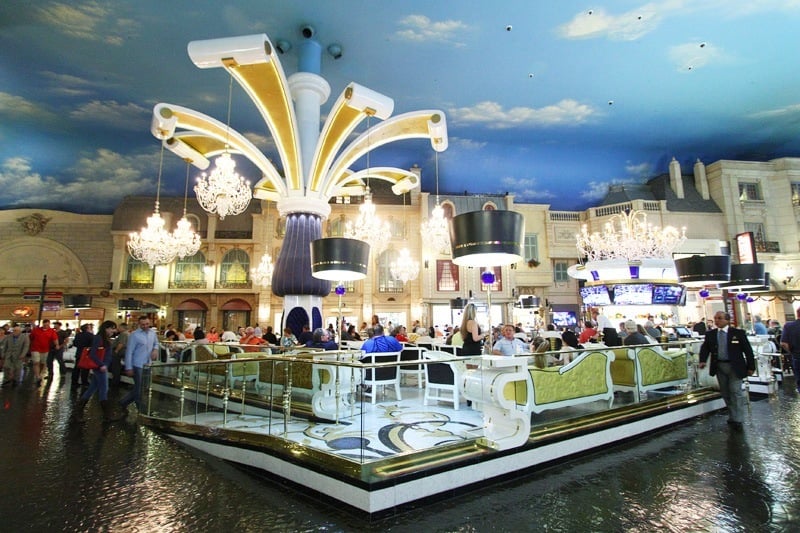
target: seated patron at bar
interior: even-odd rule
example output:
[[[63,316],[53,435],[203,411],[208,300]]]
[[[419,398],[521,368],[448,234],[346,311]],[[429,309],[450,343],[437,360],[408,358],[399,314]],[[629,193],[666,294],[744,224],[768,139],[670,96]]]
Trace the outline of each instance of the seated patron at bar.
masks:
[[[306,343],[306,347],[327,350],[337,350],[338,346],[336,342],[330,339],[330,335],[328,331],[322,328],[316,328],[314,331],[312,340]]]
[[[507,323],[502,329],[502,337],[493,345],[492,354],[497,355],[512,356],[512,355],[524,353],[529,351],[528,346],[520,339],[515,337],[515,330],[513,326]]]
[[[402,344],[394,337],[385,335],[383,327],[381,324],[372,325],[374,336],[365,341],[361,348],[365,353],[390,352],[402,351]]]

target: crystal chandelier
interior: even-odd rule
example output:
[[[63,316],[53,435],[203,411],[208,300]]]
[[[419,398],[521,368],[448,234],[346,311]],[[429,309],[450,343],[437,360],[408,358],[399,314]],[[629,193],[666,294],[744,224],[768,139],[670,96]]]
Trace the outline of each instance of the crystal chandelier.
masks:
[[[130,233],[127,247],[130,254],[134,259],[147,263],[152,268],[158,265],[169,264],[175,259],[177,251],[174,236],[165,229],[165,222],[159,212],[161,172],[162,174],[164,148],[162,143],[157,184],[157,194],[153,214],[147,218],[147,226],[140,231]]]
[[[344,234],[345,237],[363,241],[369,244],[375,258],[387,248],[390,232],[389,223],[376,216],[376,207],[372,200],[369,184],[370,160],[370,140],[369,136],[370,126],[370,116],[367,115],[367,138],[366,171],[367,183],[363,202],[359,207],[359,214],[355,221],[347,221]]]
[[[204,210],[210,213],[217,213],[221,220],[230,215],[237,215],[243,212],[249,204],[252,194],[250,183],[236,173],[235,168],[235,163],[229,152],[229,140],[226,139],[225,150],[215,161],[215,167],[208,176],[204,171],[197,179],[197,184],[194,188],[198,201]],[[227,131],[229,136],[233,77],[231,75],[229,89]]]
[[[393,279],[402,281],[405,285],[409,281],[416,279],[419,274],[419,262],[412,259],[408,248],[403,248],[399,253],[398,259],[390,263],[390,273]],[[406,216],[405,193],[403,196],[403,235],[405,238],[407,223]]]
[[[680,231],[674,227],[668,226],[663,228],[647,223],[647,215],[643,211],[633,210],[613,215],[605,225],[602,233],[596,232],[589,234],[585,224],[580,233],[576,235],[577,247],[580,256],[585,256],[590,261],[597,261],[615,259],[624,259],[628,261],[634,261],[648,258],[671,259],[672,252],[686,240],[685,228]]]
[[[402,281],[404,284],[417,278],[419,274],[420,265],[419,262],[412,259],[409,251],[406,247],[399,251],[399,256],[396,261],[392,261],[390,267],[390,272],[394,280]]]
[[[431,249],[435,250],[439,253],[446,253],[450,248],[449,221],[445,216],[444,210],[439,202],[438,171],[438,151],[435,151],[435,172],[436,194],[436,205],[432,210],[428,219],[421,224],[420,232],[423,237],[423,241],[427,243]]]
[[[199,250],[201,245],[201,238],[199,234],[194,231],[187,217],[188,186],[189,172],[189,161],[187,161],[187,167],[185,183],[185,190],[183,216],[178,222],[176,228],[172,234],[175,242],[176,250],[176,257],[181,258],[194,256]]]
[[[272,276],[274,271],[274,267],[271,256],[268,251],[265,251],[258,266],[254,268],[251,268],[251,277],[254,283],[263,287],[267,287],[271,284]],[[267,200],[267,212],[266,219],[268,223],[270,218],[269,211],[270,203]]]
[[[203,173],[197,179],[197,183],[194,188],[198,201],[203,208],[210,213],[217,213],[221,220],[230,215],[237,215],[244,211],[249,204],[252,194],[250,187],[250,183],[235,172],[235,162],[227,151],[215,159],[215,167],[210,174]]]
[[[376,215],[376,207],[372,200],[372,196],[368,186],[364,197],[364,201],[359,207],[359,214],[355,221],[347,221],[345,228],[345,237],[364,241],[370,245],[370,250],[378,255],[387,248],[390,230],[388,222],[381,219]]]
[[[269,253],[265,252],[260,261],[259,265],[255,268],[251,268],[251,276],[255,284],[265,287],[270,285],[274,269],[271,256]]]

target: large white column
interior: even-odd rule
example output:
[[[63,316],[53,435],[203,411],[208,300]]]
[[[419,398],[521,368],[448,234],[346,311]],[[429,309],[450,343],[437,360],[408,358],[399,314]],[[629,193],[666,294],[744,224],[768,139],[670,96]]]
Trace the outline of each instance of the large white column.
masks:
[[[298,123],[303,172],[303,181],[307,186],[308,180],[308,173],[320,134],[320,125],[321,107],[327,100],[330,94],[330,85],[320,75],[307,72],[299,72],[289,76],[288,81],[295,107]]]

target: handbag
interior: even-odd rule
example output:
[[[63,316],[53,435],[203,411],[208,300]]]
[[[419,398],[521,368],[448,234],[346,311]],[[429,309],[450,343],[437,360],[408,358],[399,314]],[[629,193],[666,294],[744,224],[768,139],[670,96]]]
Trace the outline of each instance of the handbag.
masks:
[[[84,347],[81,353],[76,366],[80,369],[93,370],[98,368],[98,366],[95,362],[90,355],[91,347]],[[101,346],[97,348],[97,355],[98,359],[103,360],[104,358],[104,347]]]

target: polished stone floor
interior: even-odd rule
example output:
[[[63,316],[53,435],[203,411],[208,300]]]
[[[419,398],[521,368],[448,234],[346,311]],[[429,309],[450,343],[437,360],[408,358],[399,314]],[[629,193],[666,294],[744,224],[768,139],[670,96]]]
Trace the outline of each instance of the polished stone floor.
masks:
[[[743,433],[730,432],[723,412],[677,426],[641,439],[444,500],[428,502],[376,520],[348,514],[330,502],[294,492],[260,476],[190,450],[136,423],[134,416],[115,424],[103,424],[99,406],[93,401],[82,424],[69,419],[75,400],[68,381],[56,377],[45,386],[36,389],[29,377],[21,386],[0,391],[0,531],[462,531],[707,531],[711,532],[800,531],[800,400],[792,383],[786,383],[774,397],[754,401]]]

